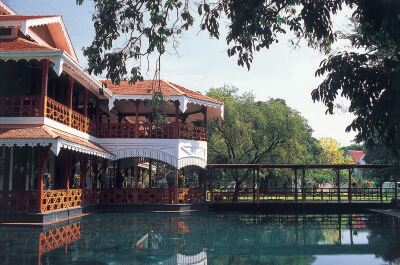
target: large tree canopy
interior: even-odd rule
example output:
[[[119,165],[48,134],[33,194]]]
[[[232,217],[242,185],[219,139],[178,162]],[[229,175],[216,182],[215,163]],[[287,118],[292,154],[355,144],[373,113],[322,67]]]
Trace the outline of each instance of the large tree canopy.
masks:
[[[281,34],[292,32],[298,40],[305,39],[309,46],[327,52],[337,38],[332,25],[332,18],[346,6],[353,9],[352,20],[355,24],[355,32],[348,37],[356,51],[335,53],[322,63],[316,74],[326,78],[312,95],[314,100],[323,101],[331,114],[334,109],[334,102],[339,94],[351,101],[350,111],[356,114],[356,118],[347,129],[358,131],[357,140],[375,139],[377,135],[383,138],[386,145],[396,148],[400,143],[399,129],[400,101],[399,69],[400,25],[400,1],[396,0],[238,0],[195,1],[185,0],[156,1],[152,0],[93,0],[96,9],[93,16],[95,28],[95,36],[91,45],[84,50],[89,62],[89,70],[97,75],[106,70],[106,76],[116,83],[126,78],[133,82],[142,79],[141,69],[139,63],[143,57],[155,53],[160,56],[166,52],[168,44],[174,47],[179,36],[195,24],[195,19],[199,19],[199,28],[208,32],[211,37],[220,38],[221,25],[227,25],[228,32],[226,36],[228,56],[236,56],[238,65],[250,68],[255,51],[266,48],[279,40]],[[158,58],[155,78],[159,77],[160,63]],[[126,69],[130,59],[137,63]],[[76,0],[79,5],[85,0]]]

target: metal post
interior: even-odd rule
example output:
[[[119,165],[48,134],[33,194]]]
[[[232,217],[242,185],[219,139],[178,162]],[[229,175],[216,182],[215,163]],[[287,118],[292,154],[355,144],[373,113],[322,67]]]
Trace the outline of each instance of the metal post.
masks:
[[[338,169],[336,169],[337,190],[337,198],[339,203],[341,202],[340,191],[340,170]]]
[[[348,198],[350,204],[352,201],[352,169],[349,169],[348,172]]]
[[[354,245],[353,234],[353,219],[352,221],[353,217],[351,212],[350,214],[349,219],[349,225],[350,231],[349,229],[350,237],[350,244],[353,245]]]
[[[12,191],[13,181],[13,160],[14,148],[12,145],[10,148],[10,152],[9,169],[9,178],[8,187],[9,185],[8,190],[11,191]]]
[[[152,159],[149,159],[149,188],[152,188]]]
[[[258,168],[257,171],[257,182],[256,180],[257,188],[257,197],[256,195],[257,199],[257,202],[259,202],[260,190],[260,168]]]
[[[393,202],[395,202],[395,206],[397,205],[398,195],[398,178],[396,175],[395,180],[395,199],[394,197],[395,201]]]
[[[301,180],[302,184],[301,182],[302,190],[302,199],[303,203],[304,203],[306,199],[305,180],[305,168],[302,168],[302,182]]]
[[[341,218],[341,214],[338,214],[339,228],[339,244],[342,245],[342,227]]]
[[[213,169],[211,166],[209,169],[210,176],[209,174],[209,180],[210,194],[211,198],[210,199],[211,202],[214,202],[213,189]]]
[[[252,189],[253,187],[253,195],[252,193],[253,197],[253,203],[255,203],[256,199],[256,192],[255,187],[256,189],[255,184],[256,183],[255,176],[255,172],[253,168],[252,170],[253,185]]]
[[[298,180],[297,169],[294,169],[295,181],[295,201],[297,204],[298,200]]]

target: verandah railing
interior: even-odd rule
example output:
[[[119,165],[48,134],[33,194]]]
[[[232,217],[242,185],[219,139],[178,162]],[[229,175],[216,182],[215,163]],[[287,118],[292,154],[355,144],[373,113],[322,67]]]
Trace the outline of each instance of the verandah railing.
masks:
[[[38,191],[4,191],[0,193],[0,212],[27,213],[49,213],[49,212],[76,208],[85,205],[122,205],[145,204],[165,204],[170,203],[173,197],[173,189],[163,188],[108,188],[104,189],[91,190],[73,189],[44,190],[43,193],[41,208],[39,206],[39,195]],[[200,188],[181,188],[178,195],[180,203],[200,203],[205,202],[204,190]]]
[[[97,137],[104,138],[130,138],[163,139],[181,139],[207,141],[207,132],[206,128],[189,125],[184,125],[182,124],[178,125],[174,123],[167,124],[147,123],[132,124],[128,123],[122,123],[118,124],[112,123],[107,123],[103,124],[98,125]]]
[[[207,132],[206,128],[190,125],[170,123],[169,124],[147,123],[131,124],[133,123],[108,123],[96,125],[96,123],[78,112],[71,109],[52,98],[46,97],[46,109],[45,116],[60,123],[97,137],[104,138],[126,138],[169,139],[181,139],[207,141]],[[35,117],[39,116],[39,110],[40,100],[39,96],[32,96],[14,96],[0,97],[0,117]]]
[[[96,130],[96,124],[87,117],[73,110],[51,98],[47,98],[46,111],[46,117],[50,118],[56,121],[86,133],[91,133],[95,134]]]
[[[39,96],[26,95],[28,96],[0,96],[0,116],[5,117],[33,117],[39,115],[39,108],[40,100]]]

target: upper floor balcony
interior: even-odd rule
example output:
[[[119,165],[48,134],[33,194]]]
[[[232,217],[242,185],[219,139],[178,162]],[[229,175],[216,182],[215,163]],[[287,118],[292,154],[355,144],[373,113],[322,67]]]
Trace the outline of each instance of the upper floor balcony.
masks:
[[[0,62],[0,70],[8,68],[12,70],[16,68],[24,69],[19,76],[5,75],[0,83],[0,117],[46,117],[52,120],[95,137],[100,138],[135,138],[158,139],[183,139],[201,141],[207,141],[207,120],[222,116],[223,104],[200,94],[164,81],[157,82],[149,81],[140,82],[134,85],[122,82],[119,86],[114,86],[110,83],[105,84],[114,95],[109,98],[101,98],[95,93],[82,85],[71,76],[64,73],[60,76],[55,75],[46,63],[40,62]],[[163,93],[164,100],[156,107],[163,120],[155,120],[154,113],[154,107],[150,103],[155,88]],[[19,82],[15,81],[19,77]]]
[[[126,121],[119,123],[111,123],[109,119],[104,123],[99,123],[68,107],[51,98],[46,98],[46,106],[45,117],[49,118],[53,120],[83,132],[99,138],[139,138],[172,139],[181,139],[207,141],[207,129],[204,127],[177,123],[160,123],[148,122],[130,123]],[[33,96],[2,96],[0,99],[0,117],[40,117],[39,112],[40,96],[35,95]]]

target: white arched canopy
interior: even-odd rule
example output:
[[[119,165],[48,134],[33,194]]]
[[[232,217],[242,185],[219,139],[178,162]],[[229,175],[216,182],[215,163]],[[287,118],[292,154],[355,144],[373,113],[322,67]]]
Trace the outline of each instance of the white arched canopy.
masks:
[[[177,139],[125,139],[99,138],[100,144],[115,155],[113,158],[115,160],[132,157],[150,158],[161,161],[179,169],[191,165],[205,168],[207,164],[207,142],[203,141],[197,141]]]

